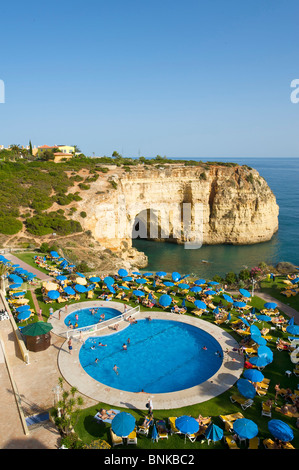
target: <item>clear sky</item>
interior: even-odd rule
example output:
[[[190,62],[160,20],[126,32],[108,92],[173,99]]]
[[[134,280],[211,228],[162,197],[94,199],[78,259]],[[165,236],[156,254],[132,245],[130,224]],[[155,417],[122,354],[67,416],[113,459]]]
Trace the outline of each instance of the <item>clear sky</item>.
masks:
[[[154,157],[158,154],[169,157],[207,158],[216,157],[294,157],[299,155],[298,129],[299,119],[299,105],[291,102],[291,81],[299,78],[299,0],[177,0],[54,0],[50,2],[13,0],[1,4],[0,53],[0,79],[5,83],[5,103],[0,104],[0,145],[16,144],[27,145],[30,138],[33,145],[76,144],[86,155],[109,156],[115,150],[127,157]]]

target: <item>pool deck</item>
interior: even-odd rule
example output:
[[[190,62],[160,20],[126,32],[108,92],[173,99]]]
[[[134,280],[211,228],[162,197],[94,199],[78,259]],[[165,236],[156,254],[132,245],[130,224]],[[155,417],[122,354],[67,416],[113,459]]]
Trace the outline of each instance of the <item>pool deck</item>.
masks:
[[[174,409],[203,402],[221,394],[233,386],[242,374],[244,366],[244,357],[233,351],[233,348],[238,348],[238,343],[233,337],[219,327],[200,318],[187,315],[180,315],[165,311],[140,312],[134,316],[136,320],[150,317],[154,319],[166,319],[186,323],[202,329],[211,335],[219,342],[224,354],[222,365],[215,374],[202,384],[191,388],[171,393],[151,394],[145,392],[133,393],[112,388],[96,381],[85,372],[79,361],[79,352],[82,344],[77,336],[72,340],[73,347],[71,355],[66,340],[62,343],[58,356],[58,366],[61,374],[70,385],[76,387],[80,393],[94,400],[115,406],[140,409],[146,409],[145,404],[150,396],[153,401],[155,409]],[[103,306],[118,309],[122,314],[125,304],[111,301],[88,301],[68,306],[66,313],[64,307],[61,308],[61,317],[59,321],[58,310],[54,313],[51,320],[53,328],[52,333],[61,336],[67,329],[64,320],[67,315],[76,310],[83,308],[89,308]],[[115,333],[111,328],[107,327],[99,331],[84,336],[84,340],[89,336],[101,336]],[[127,321],[121,320],[119,324],[119,330],[130,326]],[[166,359],[162,354],[161,361]]]

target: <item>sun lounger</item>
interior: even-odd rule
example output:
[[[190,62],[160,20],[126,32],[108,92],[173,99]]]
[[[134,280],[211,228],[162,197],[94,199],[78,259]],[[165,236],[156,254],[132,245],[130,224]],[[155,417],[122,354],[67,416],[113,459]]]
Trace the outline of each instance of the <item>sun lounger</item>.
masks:
[[[267,403],[263,402],[262,403],[262,408],[261,415],[264,416],[271,417],[272,415],[271,411],[271,407],[265,404]]]
[[[242,406],[240,407],[244,410],[253,405],[253,400],[251,399],[245,398],[237,395],[233,395],[229,397],[232,403],[236,403],[236,402]]]
[[[295,412],[295,413],[291,411],[291,406],[293,405],[285,405],[288,407],[288,411],[286,412],[284,412],[282,411],[282,407],[275,407],[275,411],[282,414],[284,416],[290,417],[293,418],[299,418],[299,413],[297,412]]]
[[[240,449],[237,445],[237,444],[234,439],[230,436],[225,436],[224,439],[230,450],[231,449]]]
[[[169,417],[168,420],[168,422],[170,426],[170,433],[173,434],[181,434],[181,432],[177,429],[175,425],[175,420],[176,422],[177,417]]]
[[[260,441],[258,437],[254,437],[254,438],[249,439],[249,444],[248,449],[258,449],[259,447],[259,445]]]
[[[263,440],[263,444],[266,449],[275,449],[275,445],[273,440],[268,438]]]
[[[127,440],[127,444],[136,444],[137,446],[137,438],[136,429],[135,429],[128,435]]]
[[[145,425],[141,425],[137,427],[137,431],[135,431],[139,434],[145,435],[147,436],[149,432],[150,427],[153,423],[153,419],[151,418],[147,418],[147,423],[146,421]]]
[[[168,439],[168,431],[166,427],[166,424],[164,420],[159,420],[156,422],[156,426],[158,434],[158,438],[161,439]]]
[[[110,427],[110,433],[112,444],[113,447],[117,445],[123,445],[123,441],[122,437],[117,436],[112,430]]]

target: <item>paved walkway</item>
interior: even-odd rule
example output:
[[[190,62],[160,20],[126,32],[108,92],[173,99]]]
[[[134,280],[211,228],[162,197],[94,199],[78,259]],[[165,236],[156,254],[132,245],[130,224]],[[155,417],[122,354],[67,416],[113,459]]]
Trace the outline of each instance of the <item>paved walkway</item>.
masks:
[[[24,269],[35,274],[36,274],[37,278],[43,281],[47,281],[53,278],[49,276],[49,275],[42,272],[39,269],[35,268],[23,261],[19,258],[10,253],[5,253],[5,258],[13,262],[13,264],[18,264]]]

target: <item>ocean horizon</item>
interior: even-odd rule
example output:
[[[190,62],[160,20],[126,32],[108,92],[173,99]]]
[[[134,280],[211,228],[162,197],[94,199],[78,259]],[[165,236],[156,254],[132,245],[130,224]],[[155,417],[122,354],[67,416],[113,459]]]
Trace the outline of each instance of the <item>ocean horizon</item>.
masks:
[[[133,246],[142,251],[148,256],[148,265],[146,270],[155,272],[162,269],[168,272],[178,271],[183,274],[193,274],[203,277],[213,277],[216,273],[222,276],[231,271],[237,273],[245,267],[252,268],[262,262],[275,266],[279,262],[283,261],[299,265],[298,241],[299,223],[299,187],[298,183],[299,167],[299,158],[294,157],[282,158],[277,157],[227,158],[217,157],[219,158],[172,158],[172,160],[216,161],[237,163],[243,165],[245,164],[255,169],[264,177],[275,196],[279,207],[279,228],[270,241],[251,245],[204,245],[200,248],[195,250],[189,250],[180,245],[164,242],[156,242],[138,239],[133,241]]]

